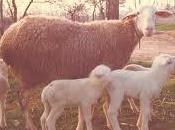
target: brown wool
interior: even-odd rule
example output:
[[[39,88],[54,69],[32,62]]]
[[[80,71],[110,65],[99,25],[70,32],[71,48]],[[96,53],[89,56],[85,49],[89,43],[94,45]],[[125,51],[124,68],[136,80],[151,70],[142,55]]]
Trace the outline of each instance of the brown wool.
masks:
[[[47,83],[55,79],[59,79],[66,78],[64,79],[82,78],[88,75],[93,68],[99,64],[103,64],[107,65],[113,69],[120,68],[124,66],[128,61],[130,57],[132,52],[140,39],[136,34],[133,20],[126,21],[111,20],[97,21],[93,22],[85,23],[72,22],[68,20],[56,18],[54,17],[28,16],[14,24],[9,27],[1,39],[0,43],[1,45],[1,53],[2,57],[7,64],[11,66],[16,75],[21,81],[25,87],[33,87],[41,83]]]

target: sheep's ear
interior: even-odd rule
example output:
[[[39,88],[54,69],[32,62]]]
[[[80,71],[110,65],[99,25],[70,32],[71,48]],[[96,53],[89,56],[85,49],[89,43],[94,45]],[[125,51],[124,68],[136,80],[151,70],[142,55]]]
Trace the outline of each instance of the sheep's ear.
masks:
[[[128,14],[123,18],[121,19],[123,20],[129,20],[135,18],[137,15],[138,17],[139,12],[133,12]]]
[[[164,17],[168,17],[173,15],[173,13],[165,10],[160,10],[155,12],[156,16]]]

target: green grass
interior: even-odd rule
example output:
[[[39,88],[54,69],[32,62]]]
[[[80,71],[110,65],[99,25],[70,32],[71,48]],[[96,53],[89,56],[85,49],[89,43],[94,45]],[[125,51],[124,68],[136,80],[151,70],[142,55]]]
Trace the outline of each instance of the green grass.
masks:
[[[157,24],[156,27],[157,31],[166,31],[175,30],[175,23],[173,24]]]

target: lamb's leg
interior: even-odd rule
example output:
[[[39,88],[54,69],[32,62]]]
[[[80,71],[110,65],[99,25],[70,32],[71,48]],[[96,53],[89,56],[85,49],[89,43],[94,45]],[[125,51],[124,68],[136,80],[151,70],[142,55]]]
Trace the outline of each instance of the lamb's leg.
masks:
[[[31,116],[29,112],[28,99],[28,92],[26,92],[30,90],[24,89],[22,90],[18,93],[19,102],[20,106],[25,118],[26,122],[26,129],[29,130],[37,130],[37,128],[34,124],[32,120]]]
[[[56,121],[59,117],[63,111],[64,109],[64,107],[62,106],[57,106],[57,103],[56,106],[52,106],[52,107],[48,116],[46,120],[47,130],[56,130],[56,126],[54,125],[56,125]]]
[[[148,125],[149,118],[150,118],[151,107],[150,103],[151,104],[149,99],[145,99],[141,98],[144,100],[141,100],[141,130],[149,130]]]
[[[107,126],[110,130],[111,128],[112,130],[111,125],[109,121],[109,119],[107,115],[107,111],[109,106],[109,104],[107,100],[103,105],[103,111],[105,115],[106,119]]]
[[[84,117],[87,129],[88,130],[93,130],[92,123],[92,112],[91,107],[92,109],[91,104],[86,105],[88,104],[85,105],[82,105],[83,117]]]
[[[119,109],[120,109],[121,104],[123,100],[123,96],[122,92],[118,91],[116,92],[111,93],[113,94],[109,94],[110,96],[110,100],[109,109],[107,111],[107,116],[111,125],[111,128],[114,130],[121,130],[120,126],[119,125],[118,119],[117,118]]]
[[[142,112],[140,112],[139,115],[137,122],[137,126],[139,130],[141,130],[142,120]]]
[[[133,98],[128,98],[128,101],[130,105],[130,107],[134,113],[139,113],[139,108],[136,106],[134,101]]]
[[[83,130],[84,126],[84,121],[83,112],[81,106],[79,106],[78,109],[78,124],[76,130]]]

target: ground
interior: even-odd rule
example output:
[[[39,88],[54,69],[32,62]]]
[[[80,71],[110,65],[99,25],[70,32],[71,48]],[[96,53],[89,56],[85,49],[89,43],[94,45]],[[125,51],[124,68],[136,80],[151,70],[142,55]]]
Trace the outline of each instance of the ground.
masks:
[[[169,26],[171,29],[175,26],[168,25],[168,27],[163,25],[159,25],[159,31],[153,37],[145,38],[141,41],[140,50],[138,46],[137,46],[131,58],[131,62],[139,63],[145,66],[150,66],[151,59],[153,57],[161,52],[166,53],[175,54],[175,31],[160,31],[163,30],[168,30]],[[154,114],[153,119],[150,123],[150,130],[175,130],[175,90],[174,85],[175,87],[175,80],[173,76],[172,78],[164,88],[161,94],[160,98],[154,101]],[[17,102],[16,89],[17,91],[17,84],[15,80],[10,76],[11,90],[9,93],[7,102],[7,106],[8,128],[5,130],[24,130],[24,119],[21,112]],[[124,130],[137,130],[136,126],[135,126],[137,117],[138,119],[138,114],[131,111],[128,105],[128,102],[124,101],[122,105],[120,112],[119,118],[121,126]],[[57,126],[57,130],[75,130],[77,123],[77,107],[72,107],[70,108],[66,108],[66,110],[58,121]],[[30,108],[34,122],[38,126],[39,130],[41,130],[40,123],[39,119],[43,111],[43,107],[40,101],[40,95],[42,88],[38,88],[37,90],[31,90],[30,95]],[[94,130],[109,130],[106,126],[105,119],[104,115],[102,111],[102,105],[103,99],[101,99],[97,108],[94,116],[93,121]]]

